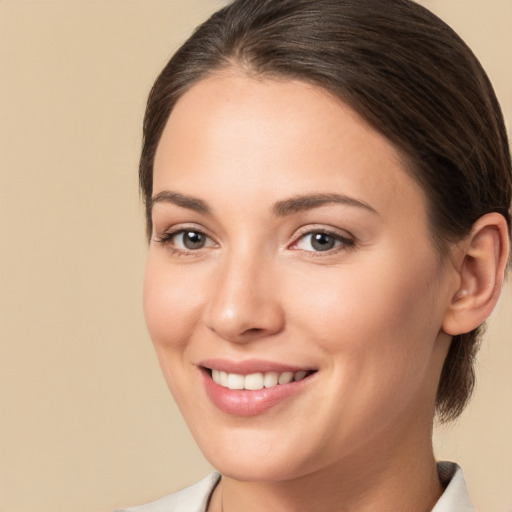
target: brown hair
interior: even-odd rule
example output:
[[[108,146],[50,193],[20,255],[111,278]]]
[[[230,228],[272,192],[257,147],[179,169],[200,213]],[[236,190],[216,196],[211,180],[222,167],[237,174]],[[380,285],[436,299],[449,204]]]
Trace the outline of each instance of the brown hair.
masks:
[[[450,243],[464,237],[478,218],[489,212],[498,212],[504,216],[510,229],[512,184],[510,153],[501,110],[488,78],[475,56],[455,32],[431,12],[410,0],[235,0],[202,24],[175,54],[158,77],[149,96],[144,123],[144,139],[140,165],[140,185],[146,207],[148,237],[152,229],[150,206],[151,202],[154,155],[166,122],[177,100],[194,84],[208,75],[231,66],[241,67],[252,73],[303,80],[328,90],[353,108],[400,150],[408,163],[408,170],[426,193],[433,241],[440,254],[444,254]],[[472,392],[475,379],[473,365],[481,333],[480,328],[453,338],[443,369],[437,395],[437,415],[442,422],[454,419],[462,412]]]

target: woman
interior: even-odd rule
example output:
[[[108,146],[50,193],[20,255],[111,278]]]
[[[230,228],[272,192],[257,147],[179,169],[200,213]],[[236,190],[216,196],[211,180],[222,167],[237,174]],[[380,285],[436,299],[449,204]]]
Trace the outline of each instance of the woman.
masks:
[[[447,463],[435,464],[431,440],[434,415],[443,422],[457,418],[468,401],[474,384],[473,360],[477,351],[481,326],[496,304],[504,278],[510,244],[512,176],[508,144],[500,109],[489,81],[473,54],[453,31],[424,8],[408,0],[237,0],[209,18],[176,53],[154,84],[147,106],[140,174],[146,208],[149,245],[144,297],[146,319],[166,380],[200,448],[218,472],[187,490],[131,511],[325,511],[408,510],[444,512],[472,510],[460,467]]]

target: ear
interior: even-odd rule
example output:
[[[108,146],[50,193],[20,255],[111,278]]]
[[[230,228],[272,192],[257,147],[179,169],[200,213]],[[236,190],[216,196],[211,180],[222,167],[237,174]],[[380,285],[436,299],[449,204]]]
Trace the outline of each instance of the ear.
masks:
[[[457,267],[458,277],[457,288],[452,297],[443,322],[443,332],[453,336],[469,332],[483,323],[491,313],[498,300],[503,283],[510,247],[510,243],[507,224],[503,216],[494,212],[485,215],[478,219],[469,234],[458,247],[461,251],[457,258]]]

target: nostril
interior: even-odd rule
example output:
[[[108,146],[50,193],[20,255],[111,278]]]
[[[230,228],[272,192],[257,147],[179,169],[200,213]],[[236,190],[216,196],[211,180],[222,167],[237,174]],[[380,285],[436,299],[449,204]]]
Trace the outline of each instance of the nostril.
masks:
[[[245,331],[245,334],[258,334],[264,331],[260,328],[250,328]]]

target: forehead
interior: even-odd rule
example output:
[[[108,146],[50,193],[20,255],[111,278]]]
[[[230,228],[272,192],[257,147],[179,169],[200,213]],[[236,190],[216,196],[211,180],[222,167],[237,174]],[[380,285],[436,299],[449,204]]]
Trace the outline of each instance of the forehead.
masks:
[[[178,101],[165,127],[155,157],[154,193],[170,188],[195,195],[199,192],[208,194],[221,187],[231,189],[236,196],[258,196],[261,201],[279,200],[278,194],[290,196],[307,192],[336,192],[358,196],[384,210],[394,207],[395,212],[414,204],[422,210],[425,201],[423,192],[407,172],[400,153],[389,140],[374,129],[354,110],[322,88],[300,81],[254,77],[235,70],[229,70],[207,78],[194,85]]]

